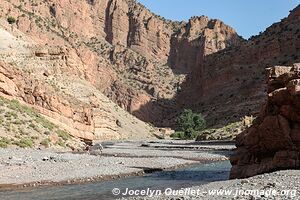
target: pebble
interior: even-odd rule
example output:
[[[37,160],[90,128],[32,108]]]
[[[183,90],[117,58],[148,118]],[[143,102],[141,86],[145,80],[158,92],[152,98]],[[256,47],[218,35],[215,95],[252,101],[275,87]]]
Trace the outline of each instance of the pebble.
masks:
[[[276,185],[276,183],[268,183],[267,186],[275,187]]]
[[[43,156],[42,161],[48,161],[49,159],[49,157],[44,157]]]
[[[245,179],[243,180],[241,180],[241,184],[245,184],[251,182],[249,180]]]

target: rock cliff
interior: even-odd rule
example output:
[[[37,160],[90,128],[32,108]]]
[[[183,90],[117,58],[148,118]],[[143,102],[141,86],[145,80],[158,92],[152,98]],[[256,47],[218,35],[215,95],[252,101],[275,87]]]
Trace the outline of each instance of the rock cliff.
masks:
[[[237,121],[243,116],[248,115],[257,115],[266,98],[265,93],[266,88],[265,81],[265,69],[277,65],[290,65],[300,61],[300,8],[299,6],[290,12],[289,16],[277,23],[275,23],[260,34],[251,38],[247,41],[242,42],[239,45],[231,46],[222,50],[204,57],[204,62],[198,66],[198,71],[189,76],[189,80],[183,87],[185,87],[181,94],[179,93],[177,99],[182,104],[186,104],[185,97],[190,96],[189,102],[193,102],[193,105],[187,105],[203,113],[207,116],[208,121],[212,126],[217,124],[224,125]]]
[[[295,169],[300,167],[299,157],[300,155],[300,136],[300,114],[299,110],[300,106],[299,96],[300,92],[300,64],[298,63],[290,67],[284,66],[276,66],[270,69],[267,84],[268,97],[267,101],[254,125],[239,135],[237,136],[236,143],[237,148],[234,155],[231,158],[232,166],[230,178],[242,178],[252,176],[263,173],[283,169]]]
[[[15,79],[5,78],[8,84],[16,84],[15,80],[21,79],[16,90],[6,91],[11,86],[3,86],[2,92],[23,100],[29,104],[43,108],[44,113],[53,112],[68,119],[58,121],[78,131],[83,138],[86,133],[92,132],[91,136],[102,135],[97,138],[113,139],[138,134],[144,127],[148,136],[153,129],[139,120],[153,123],[158,126],[173,126],[174,118],[185,108],[191,108],[204,114],[210,126],[222,125],[239,120],[244,115],[256,114],[265,99],[264,94],[265,87],[263,80],[265,67],[281,64],[290,64],[299,61],[299,18],[300,8],[295,8],[287,18],[275,24],[259,35],[247,41],[238,36],[234,29],[220,21],[203,16],[193,17],[187,22],[177,22],[168,20],[156,15],[134,0],[50,0],[44,1],[20,0],[3,0],[0,4],[3,18],[0,19],[0,29],[3,35],[2,40],[6,37],[12,38],[9,43],[3,42],[0,51],[3,69],[16,68],[19,74]],[[119,114],[116,110],[122,112],[122,119],[126,119],[122,126],[116,125]],[[127,117],[125,110],[139,118]],[[12,17],[17,21],[10,24],[6,19]],[[140,125],[132,129],[130,121]],[[95,126],[95,119],[100,123]],[[16,75],[14,70],[11,76]]]
[[[68,47],[74,56],[73,65],[77,67],[84,79],[89,82],[120,106],[143,120],[157,124],[163,125],[161,121],[166,111],[177,110],[176,94],[181,89],[180,85],[184,82],[188,74],[197,71],[205,56],[214,53],[227,47],[239,44],[242,40],[231,27],[218,20],[211,20],[206,17],[194,17],[187,22],[172,22],[154,14],[140,4],[133,0],[102,0],[86,1],[76,0],[71,2],[58,0],[44,1],[38,2],[27,0],[21,2],[17,0],[4,0],[0,5],[4,16],[16,18],[16,24],[12,24],[7,30],[14,33],[18,30],[40,45],[44,45]],[[67,73],[74,74],[73,68]]]
[[[72,48],[60,46],[42,46],[24,38],[27,37],[21,32],[15,32],[19,35],[15,37],[5,30],[0,28],[0,40],[5,42],[0,43],[0,94],[6,98],[19,100],[23,104],[28,105],[41,113],[51,121],[69,132],[74,136],[85,139],[94,140],[103,140],[152,137],[155,132],[154,128],[132,116],[111,101],[89,82],[84,79],[83,70],[84,63],[78,57]]]

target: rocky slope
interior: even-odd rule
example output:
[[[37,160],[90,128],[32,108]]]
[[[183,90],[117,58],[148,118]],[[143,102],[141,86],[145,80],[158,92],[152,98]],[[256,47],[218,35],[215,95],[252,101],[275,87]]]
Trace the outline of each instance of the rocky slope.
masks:
[[[299,156],[299,151],[300,119],[300,114],[299,110],[300,106],[299,102],[300,86],[300,64],[295,64],[291,67],[279,66],[274,67],[269,70],[268,87],[268,99],[266,104],[262,110],[260,116],[257,120],[254,125],[239,135],[236,140],[237,149],[234,156],[231,157],[231,162],[233,166],[231,172],[231,178],[242,178],[282,169],[296,169],[300,167]]]
[[[7,17],[12,16],[18,21],[7,29],[13,33],[18,30],[24,33],[38,44],[54,46],[68,47],[73,55],[73,64],[80,70],[82,77],[120,106],[141,119],[161,125],[166,111],[171,110],[177,110],[177,104],[174,99],[186,77],[190,73],[202,62],[204,56],[208,55],[230,46],[239,44],[242,40],[233,29],[218,20],[210,20],[206,17],[195,17],[186,22],[172,22],[155,15],[134,0],[107,0],[101,1],[97,0],[91,1],[40,1],[25,0],[21,2],[16,0],[5,0],[0,5],[3,15]],[[64,68],[71,74],[76,74],[72,69]]]
[[[95,88],[91,83],[86,81],[81,68],[83,64],[74,52],[74,50],[67,47],[46,45],[42,46],[29,39],[23,33],[16,30],[14,32],[16,36],[14,36],[4,29],[6,27],[5,22],[1,21],[3,29],[0,26],[0,39],[5,42],[1,43],[0,48],[1,48],[0,55],[1,59],[0,66],[0,87],[1,95],[6,98],[19,100],[23,104],[27,105],[37,110],[51,121],[60,127],[67,130],[74,136],[81,138],[92,140],[101,140],[151,137],[155,131],[154,128],[132,116],[112,102]]]
[[[85,149],[85,144],[78,139],[71,136],[67,131],[63,130],[29,107],[22,105],[16,100],[8,100],[0,97],[0,148],[14,147],[29,148],[38,148],[42,149],[47,148],[51,148],[57,150],[68,150],[81,151]]]

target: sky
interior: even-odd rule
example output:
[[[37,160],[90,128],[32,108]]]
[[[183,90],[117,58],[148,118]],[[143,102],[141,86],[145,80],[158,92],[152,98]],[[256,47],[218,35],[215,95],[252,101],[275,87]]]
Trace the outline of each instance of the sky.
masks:
[[[300,0],[137,0],[153,12],[168,19],[180,21],[186,21],[191,17],[205,15],[212,19],[219,19],[236,30],[238,34],[247,39],[251,36],[259,34],[259,32],[263,31],[273,23],[278,22],[289,14],[289,11],[296,7],[300,2]]]

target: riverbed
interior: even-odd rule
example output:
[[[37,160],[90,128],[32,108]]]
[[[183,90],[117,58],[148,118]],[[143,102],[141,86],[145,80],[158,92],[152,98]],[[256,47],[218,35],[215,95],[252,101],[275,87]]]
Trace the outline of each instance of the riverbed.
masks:
[[[1,168],[0,166],[1,199],[102,199],[114,199],[121,196],[113,196],[111,190],[117,188],[123,193],[127,188],[132,189],[138,188],[141,189],[145,188],[164,189],[167,187],[175,188],[188,187],[219,180],[227,180],[230,166],[227,160],[230,150],[235,147],[230,143],[211,142],[205,143],[197,143],[190,141],[152,141],[144,142],[128,141],[126,142],[115,142],[103,144],[105,148],[102,156],[94,156],[84,153],[58,152],[20,149],[5,149],[0,150]]]
[[[4,191],[0,192],[1,199],[6,200],[30,200],[34,199],[45,200],[63,200],[67,199],[80,200],[107,200],[130,196],[121,193],[125,193],[127,188],[131,190],[145,190],[149,189],[154,190],[165,190],[166,188],[177,189],[195,186],[215,181],[227,180],[229,175],[230,165],[229,161],[222,161],[208,164],[199,164],[181,169],[175,170],[171,170],[147,174],[143,176],[127,178],[123,178],[116,180],[82,184],[58,186],[46,187],[33,189],[10,191]],[[112,190],[117,187],[120,191],[120,195],[113,195]]]

